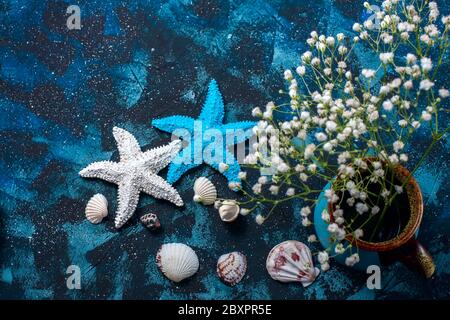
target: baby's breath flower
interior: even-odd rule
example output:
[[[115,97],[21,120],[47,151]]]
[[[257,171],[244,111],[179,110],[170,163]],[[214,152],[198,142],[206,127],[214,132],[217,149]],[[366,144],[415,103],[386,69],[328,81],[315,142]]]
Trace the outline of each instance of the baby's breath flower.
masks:
[[[311,64],[316,67],[320,65],[320,59],[316,57],[315,57],[311,60]]]
[[[312,57],[312,53],[309,51],[307,51],[302,54],[301,58],[303,62],[308,63],[310,62]]]
[[[391,52],[388,52],[384,53],[380,53],[379,57],[380,59],[383,63],[384,64],[392,63],[394,58],[394,54]]]
[[[305,227],[309,227],[312,223],[307,217],[303,217],[302,220],[302,225]]]
[[[311,210],[309,206],[305,206],[307,207],[303,207],[300,212],[301,214],[301,216],[305,217],[310,215],[311,214]]]
[[[284,71],[284,78],[287,80],[292,80],[293,78],[293,76],[291,70],[288,69]]]
[[[326,38],[326,41],[327,45],[332,47],[333,45],[334,47],[335,41],[336,40],[332,37],[330,36]]]
[[[247,214],[263,201],[269,192],[275,199],[300,198],[312,204],[317,195],[307,185],[308,181],[322,179],[331,182],[333,187],[324,191],[327,202],[335,207],[331,215],[326,209],[320,214],[335,245],[318,254],[318,259],[323,271],[330,269],[328,252],[344,255],[351,246],[346,247],[345,237],[352,233],[355,239],[361,239],[367,231],[363,219],[380,219],[376,215],[386,208],[397,194],[403,192],[402,186],[388,184],[390,166],[408,162],[408,155],[404,153],[412,133],[427,121],[438,138],[443,126],[434,123],[446,121],[437,115],[447,107],[443,99],[448,98],[450,93],[446,88],[437,89],[435,84],[444,83],[438,70],[447,54],[450,16],[441,17],[442,24],[436,21],[440,14],[435,1],[424,1],[429,7],[424,9],[414,2],[408,5],[396,0],[383,0],[381,11],[376,10],[366,1],[364,6],[373,12],[376,19],[370,18],[361,24],[353,24],[353,43],[343,41],[346,37],[342,32],[334,36],[320,35],[314,30],[306,41],[310,49],[301,55],[301,62],[294,71],[302,79],[298,84],[292,70],[285,70],[284,77],[288,83],[288,90],[279,91],[288,96],[288,100],[277,108],[272,101],[264,108],[253,108],[252,115],[260,120],[252,129],[257,139],[251,143],[251,151],[244,159],[245,164],[255,165],[261,169],[270,169],[271,179],[262,174],[251,188],[254,194],[266,193],[252,198],[256,205],[251,209],[241,208],[241,214]],[[371,48],[378,58],[369,64],[359,66],[348,56],[349,52],[357,52],[360,41],[367,41],[367,49]],[[306,204],[300,211],[301,224],[306,227],[311,225],[312,208]],[[359,261],[359,255],[350,251],[344,262],[351,267]],[[356,221],[354,216],[344,217],[343,206],[360,215]],[[370,192],[369,183],[379,184],[380,191],[375,194]],[[257,214],[256,222],[261,225],[267,218]],[[310,235],[307,242],[317,242],[317,236]],[[367,160],[368,154],[373,155],[377,160]],[[239,178],[245,181],[246,175],[239,172]],[[218,168],[228,170],[221,163]],[[281,117],[276,110],[286,114]],[[354,75],[350,70],[358,70]]]
[[[372,215],[373,214],[377,214],[380,210],[381,209],[377,206],[373,206],[371,210]]]
[[[260,176],[258,179],[258,183],[262,184],[262,185],[266,184],[268,180],[267,176]]]
[[[298,66],[296,69],[297,74],[301,76],[304,76],[306,72],[306,70],[305,66]]]
[[[332,234],[337,232],[339,228],[339,227],[336,223],[332,223],[330,224],[329,224],[327,228],[328,232]]]
[[[327,152],[331,152],[333,150],[333,146],[330,142],[326,142],[323,146],[323,150]]]
[[[308,176],[304,173],[301,173],[299,176],[299,177],[302,182],[306,182],[308,180]]]
[[[403,128],[407,126],[408,124],[409,123],[405,120],[403,119],[398,121],[399,126],[403,127]]]
[[[348,266],[353,266],[360,261],[359,255],[356,253],[355,253],[350,256],[346,258],[345,263]]]
[[[389,111],[391,111],[393,108],[393,103],[389,100],[385,100],[387,101],[384,101],[382,105],[384,110]]]
[[[286,192],[286,196],[291,196],[295,195],[295,189],[293,188],[288,188]]]
[[[277,167],[277,171],[281,173],[283,173],[288,172],[290,168],[289,167],[286,163],[282,162],[284,163],[279,164]]]
[[[260,117],[262,116],[262,112],[260,108],[259,107],[255,107],[252,111],[252,116],[255,117]]]
[[[431,89],[434,85],[433,81],[430,81],[430,79],[425,79],[421,81],[420,82],[419,89],[422,90],[423,90],[427,91]]]
[[[362,229],[356,229],[354,232],[354,237],[357,239],[361,239],[359,238],[363,237],[364,232],[363,231]]]
[[[353,31],[357,32],[361,32],[362,30],[361,25],[358,23],[354,23],[353,26]]]
[[[360,214],[362,214],[368,211],[369,210],[368,206],[364,203],[358,202],[355,207],[357,212]]]
[[[413,84],[412,80],[410,80],[406,81],[403,85],[403,87],[407,90],[411,90],[413,88]]]
[[[325,197],[327,198],[328,202],[332,203],[336,203],[339,199],[339,197],[335,194],[334,190],[330,189],[327,189],[325,192]]]
[[[400,155],[399,157],[400,161],[405,162],[409,161],[408,160],[408,158],[407,154],[403,154],[405,153],[401,154]]]
[[[431,70],[432,68],[432,62],[430,58],[424,57],[423,57],[420,62],[421,62],[422,70],[425,72],[427,72]]]
[[[395,152],[399,152],[402,148],[403,150],[404,145],[405,144],[401,141],[398,140],[393,143],[393,148]]]
[[[262,185],[259,183],[257,183],[253,185],[252,190],[255,194],[260,194],[262,191]]]
[[[255,219],[255,220],[258,225],[262,225],[266,219],[260,214],[258,214]]]
[[[330,216],[327,210],[323,210],[321,214],[321,219],[326,222],[328,223],[330,220]]]
[[[385,189],[381,192],[381,196],[384,198],[387,198],[390,194],[389,190]]]
[[[374,78],[375,74],[375,70],[369,69],[363,69],[361,73],[362,73],[363,76],[370,79],[370,78]]]
[[[406,57],[407,63],[411,65],[416,63],[417,59],[417,58],[414,54],[410,53],[408,53]]]
[[[327,263],[329,260],[329,256],[327,252],[325,251],[320,251],[318,254],[317,259],[318,257],[318,262],[321,264]]]
[[[323,272],[325,272],[329,270],[330,266],[330,265],[327,261],[326,263],[320,264],[321,270]]]
[[[425,111],[422,111],[421,118],[425,121],[430,121],[432,117],[431,114]]]
[[[445,98],[449,97],[450,93],[449,94],[449,90],[442,88],[443,89],[439,89],[439,96],[444,99]]]
[[[315,134],[315,138],[320,142],[326,141],[327,140],[327,136],[326,134],[322,132],[319,132]]]
[[[335,249],[335,253],[340,254],[344,253],[345,252],[345,248],[343,244],[342,243],[338,243],[337,245],[336,243]]]
[[[313,144],[308,144],[305,149],[304,154],[304,158],[307,159],[311,158],[314,154],[314,152],[316,148],[317,147]]]
[[[269,192],[270,191],[272,195],[278,195],[279,191],[279,186],[275,185],[271,185],[269,188]]]

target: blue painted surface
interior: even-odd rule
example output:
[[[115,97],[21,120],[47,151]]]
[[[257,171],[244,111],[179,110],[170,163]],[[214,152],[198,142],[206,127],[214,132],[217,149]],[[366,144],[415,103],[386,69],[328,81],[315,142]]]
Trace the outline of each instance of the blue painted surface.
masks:
[[[142,197],[136,214],[127,226],[119,231],[114,230],[112,216],[100,225],[92,225],[84,219],[84,205],[94,193],[101,192],[109,199],[111,213],[116,209],[116,187],[99,181],[86,181],[77,176],[78,171],[97,158],[118,159],[111,131],[115,124],[133,133],[145,149],[166,143],[170,137],[149,125],[151,119],[178,114],[199,115],[210,79],[217,79],[225,102],[225,123],[250,119],[251,109],[279,96],[284,68],[295,67],[299,61],[299,53],[307,49],[304,42],[312,28],[321,33],[348,32],[364,10],[362,4],[346,0],[302,1],[298,0],[248,1],[204,0],[183,1],[167,0],[146,1],[80,0],[83,30],[67,31],[65,11],[69,4],[59,1],[26,1],[2,0],[0,7],[0,297],[26,299],[76,298],[91,299],[184,299],[343,299],[450,298],[450,254],[449,250],[450,202],[449,138],[439,143],[417,175],[425,197],[426,209],[419,240],[428,247],[437,264],[436,279],[426,281],[409,272],[404,266],[397,264],[382,270],[382,290],[367,291],[365,275],[335,264],[312,285],[305,289],[297,284],[281,284],[270,279],[265,270],[265,258],[273,246],[287,239],[305,241],[308,234],[300,225],[300,201],[285,206],[264,226],[257,226],[251,217],[241,217],[232,225],[224,225],[213,208],[200,206],[192,201],[192,185],[197,176],[209,176],[220,187],[219,192],[224,198],[236,195],[226,187],[226,179],[205,165],[185,174],[176,185],[187,205],[180,209],[148,197]],[[174,285],[161,275],[154,262],[155,254],[161,243],[177,241],[191,245],[198,253],[201,265],[199,272],[186,282]],[[214,274],[217,256],[237,249],[247,255],[249,265],[247,276],[234,288],[224,286]],[[138,217],[151,211],[157,212],[164,228],[160,233],[152,234],[138,223]],[[72,264],[80,265],[82,275],[82,290],[67,290],[65,270]],[[430,136],[425,129],[410,150],[412,164]],[[375,60],[368,50],[357,49],[353,58],[366,66]],[[442,14],[449,14],[449,1],[438,1]],[[321,248],[313,245],[313,252]]]

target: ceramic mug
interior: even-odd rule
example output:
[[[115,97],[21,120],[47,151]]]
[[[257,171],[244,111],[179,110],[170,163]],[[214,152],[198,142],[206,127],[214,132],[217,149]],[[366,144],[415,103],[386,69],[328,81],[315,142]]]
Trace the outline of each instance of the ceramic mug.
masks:
[[[410,211],[410,216],[406,225],[400,233],[395,237],[389,240],[381,242],[370,242],[359,239],[353,239],[351,235],[345,239],[350,242],[354,241],[359,249],[360,262],[353,266],[357,269],[365,271],[369,265],[388,265],[396,261],[400,261],[411,269],[419,272],[427,278],[431,278],[435,271],[435,266],[432,258],[428,252],[416,239],[418,231],[423,215],[423,203],[421,190],[416,180],[412,176],[405,187],[409,203]],[[330,247],[329,236],[327,229],[328,224],[322,220],[322,210],[328,210],[331,218],[334,210],[333,205],[328,204],[324,195],[324,191],[331,188],[331,184],[329,183],[325,187],[316,206],[314,214],[314,224],[318,238],[322,245],[326,248]],[[396,177],[399,181],[403,181],[411,174],[408,170],[399,164],[394,171]],[[336,256],[336,260],[341,263],[345,263],[345,259],[349,254],[343,254]]]

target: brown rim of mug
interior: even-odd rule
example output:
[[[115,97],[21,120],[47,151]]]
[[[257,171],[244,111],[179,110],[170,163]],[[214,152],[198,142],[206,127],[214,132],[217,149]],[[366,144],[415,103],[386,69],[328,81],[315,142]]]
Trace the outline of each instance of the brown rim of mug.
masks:
[[[381,242],[370,242],[359,239],[355,239],[350,233],[345,239],[351,243],[355,242],[358,248],[371,251],[389,251],[398,248],[406,243],[413,237],[421,222],[423,214],[423,202],[421,190],[416,180],[411,175],[411,177],[405,187],[407,194],[411,214],[407,224],[402,232],[395,237],[389,240]],[[399,181],[403,181],[411,174],[406,168],[401,165],[397,165],[394,170],[394,174]],[[333,222],[333,213],[335,208],[335,204],[328,203],[328,210],[330,214],[330,221]],[[366,161],[372,162],[375,158],[367,158]]]

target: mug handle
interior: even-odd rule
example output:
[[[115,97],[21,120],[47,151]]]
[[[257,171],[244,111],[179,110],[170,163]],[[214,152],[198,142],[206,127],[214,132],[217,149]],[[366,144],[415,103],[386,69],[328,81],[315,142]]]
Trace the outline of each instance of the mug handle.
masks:
[[[387,252],[383,252],[380,257],[383,262],[390,263],[394,261],[399,261],[406,265],[409,268],[417,272],[421,273],[424,277],[428,279],[432,277],[435,271],[435,265],[431,256],[425,247],[420,244],[416,239],[412,238],[399,248]]]

